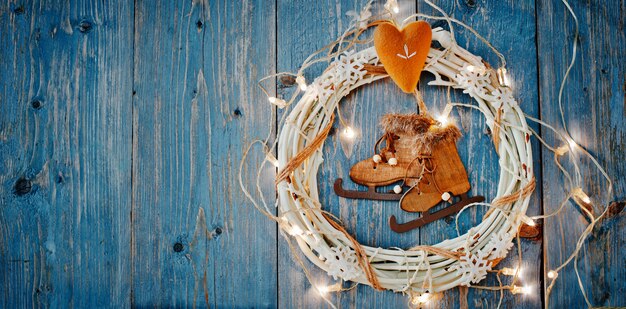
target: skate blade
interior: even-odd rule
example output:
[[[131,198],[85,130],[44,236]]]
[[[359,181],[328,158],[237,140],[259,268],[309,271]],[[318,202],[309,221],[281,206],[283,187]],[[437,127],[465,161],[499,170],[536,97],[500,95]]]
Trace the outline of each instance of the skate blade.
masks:
[[[402,194],[390,193],[380,193],[376,191],[375,187],[368,187],[368,191],[349,190],[345,190],[342,186],[343,182],[343,178],[337,178],[334,184],[334,190],[337,195],[342,197],[354,199],[384,200],[385,201],[398,201],[402,198]]]
[[[422,217],[405,223],[397,223],[395,216],[391,216],[389,221],[390,227],[392,230],[398,233],[404,233],[420,227],[432,222],[443,218],[458,212],[464,207],[472,203],[482,202],[485,200],[483,196],[475,196],[470,198],[462,196],[460,201],[452,205],[433,213],[423,212]]]

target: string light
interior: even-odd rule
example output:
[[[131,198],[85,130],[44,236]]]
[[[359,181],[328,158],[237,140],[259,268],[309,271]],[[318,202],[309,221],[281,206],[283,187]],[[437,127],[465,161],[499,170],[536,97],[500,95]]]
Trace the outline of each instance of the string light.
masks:
[[[272,104],[280,108],[282,108],[286,107],[287,103],[285,100],[281,99],[271,96],[269,98],[268,96],[268,101]]]
[[[336,292],[341,290],[341,284],[339,281],[338,283],[328,286],[324,285],[318,286],[316,288],[320,295],[325,296],[327,293],[332,292]]]
[[[448,123],[448,117],[445,117],[441,115],[437,117],[437,121],[439,122],[441,126],[446,126]]]
[[[571,138],[567,138],[567,141],[571,149],[573,150],[578,146],[576,142],[572,139]]]
[[[385,9],[395,14],[398,14],[400,10],[396,0],[388,0],[384,6]]]
[[[532,288],[529,286],[520,287],[520,286],[513,285],[511,289],[511,293],[514,294],[523,294],[528,295],[532,293]]]
[[[579,198],[582,202],[586,204],[590,204],[591,202],[591,200],[589,196],[579,187],[578,187],[573,190],[574,195]]]
[[[356,133],[354,129],[353,130],[350,126],[346,126],[342,133],[343,137],[344,137],[348,139],[353,139],[356,137]]]
[[[418,296],[414,296],[411,301],[411,302],[413,305],[417,305],[426,303],[432,298],[432,294],[428,293],[424,293]]]
[[[521,217],[521,221],[525,223],[527,225],[533,227],[531,226],[536,226],[536,224],[533,219],[525,215],[522,215]]]
[[[319,286],[321,287],[317,287],[318,292],[322,295],[324,295],[328,293],[329,291],[329,287],[327,286]]]
[[[547,277],[551,279],[556,279],[554,278],[558,277],[558,272],[554,271],[555,270],[551,270],[547,273]]]
[[[279,163],[275,156],[270,152],[269,151],[266,155],[266,160],[276,167],[279,167]]]
[[[509,87],[509,80],[507,72],[507,69],[503,67],[500,67],[496,72],[497,77],[500,85],[505,87]]]
[[[300,75],[296,77],[296,82],[299,86],[300,90],[305,91],[307,90],[307,86],[306,81],[304,77],[305,76]]]
[[[446,126],[449,122],[449,116],[452,110],[452,105],[448,103],[445,107],[442,113],[437,117],[437,121],[439,122],[441,126]]]
[[[299,236],[303,234],[303,230],[298,226],[297,225],[293,225],[288,233],[293,236]]]
[[[523,273],[522,268],[510,268],[506,267],[501,269],[501,273],[508,276],[513,276],[517,274],[518,277],[521,277]]]
[[[591,212],[593,208],[591,202],[592,202],[589,196],[579,187],[576,188],[572,190],[572,197],[575,203]]]
[[[561,156],[565,154],[569,151],[569,147],[565,145],[564,145],[562,146],[561,146],[556,149],[555,148],[555,153],[557,156]]]

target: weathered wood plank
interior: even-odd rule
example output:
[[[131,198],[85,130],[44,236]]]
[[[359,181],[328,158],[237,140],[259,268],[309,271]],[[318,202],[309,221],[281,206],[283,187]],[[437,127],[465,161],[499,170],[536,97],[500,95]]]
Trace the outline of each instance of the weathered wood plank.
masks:
[[[133,304],[139,306],[249,306],[253,304],[272,306],[276,303],[276,274],[275,225],[253,209],[240,192],[237,177],[239,161],[246,146],[254,139],[263,138],[271,109],[254,86],[254,80],[267,73],[256,68],[272,68],[274,61],[274,9],[260,1],[249,3],[195,1],[191,2],[139,2],[136,9],[134,130],[133,207]],[[248,187],[254,187],[254,171],[246,171]]]
[[[511,87],[515,96],[525,113],[537,117],[539,109],[537,89],[537,68],[535,36],[535,7],[532,1],[459,1],[457,2],[437,2],[446,13],[464,22],[490,41],[505,57],[510,75]],[[497,193],[500,168],[489,130],[482,115],[479,111],[460,108],[452,117],[465,136],[458,142],[459,153],[466,166],[472,187],[471,195],[484,195],[487,201],[493,200]],[[523,240],[522,245],[522,254],[524,258],[521,267],[524,273],[517,285],[531,285],[536,296],[514,295],[505,291],[502,308],[517,307],[539,308],[543,304],[540,296],[541,282],[541,264],[536,262],[541,258],[541,242]],[[459,25],[454,24],[459,45],[480,56],[496,68],[501,65],[498,58],[489,47]],[[422,228],[421,242],[425,245],[433,244],[456,235],[454,217],[449,220],[441,220]],[[469,289],[467,297],[469,308],[497,308],[501,293],[476,289]],[[486,207],[476,207],[466,211],[459,218],[459,227],[462,233],[476,225],[487,211]],[[445,105],[447,89],[426,87],[424,92],[426,101],[430,103],[435,111],[441,111]],[[459,297],[458,289],[445,292],[443,297],[431,302],[431,308],[455,308],[459,306]],[[534,172],[538,183],[541,183],[541,153],[537,141],[532,144],[534,159]],[[530,201],[529,214],[538,214],[541,210],[541,189],[537,188]],[[496,268],[508,267],[513,268],[518,267],[517,262],[518,256],[516,248]],[[455,102],[472,103],[472,99],[458,91],[452,91],[451,100]],[[431,15],[440,15],[427,4],[419,1],[418,12]],[[491,275],[478,285],[499,286],[495,276]],[[503,275],[503,284],[511,284],[511,278]],[[445,21],[434,23],[447,28]]]
[[[624,31],[624,1],[569,1],[580,23],[579,47],[577,61],[570,74],[563,97],[565,118],[574,140],[595,155],[614,181],[614,195],[611,200],[626,200],[626,164],[626,122],[626,107],[624,97],[626,42]],[[605,220],[593,233],[582,252],[578,264],[585,291],[593,306],[626,306],[626,300],[623,296],[626,289],[625,247],[626,217],[623,212],[613,218]],[[540,72],[541,116],[543,120],[562,128],[557,100],[559,86],[571,58],[574,33],[574,23],[565,6],[559,1],[537,1],[537,18]],[[575,247],[573,238],[581,234],[588,222],[574,203],[568,203],[562,215],[545,220],[544,238],[546,251],[544,265],[545,272],[563,263]],[[571,262],[560,274],[549,301],[550,308],[586,306]],[[565,191],[560,188],[566,183],[554,163],[553,153],[544,153],[544,212],[549,213],[557,210]],[[583,176],[582,186],[594,202],[602,201],[607,185],[593,169],[590,161],[586,160],[582,166]],[[555,139],[549,134],[549,142],[554,143]],[[550,284],[547,278],[545,284]]]
[[[4,1],[0,5],[0,41],[3,47],[0,52],[0,238],[0,284],[2,288],[0,306],[7,308],[42,307],[126,307],[130,300],[130,255],[128,248],[130,237],[131,130],[129,124],[131,120],[132,50],[132,2],[106,3],[90,3],[79,1],[35,1],[31,3]]]
[[[267,218],[255,209],[241,191],[238,178],[240,161],[249,144],[255,140],[266,138],[276,121],[271,114],[272,106],[267,102],[267,97],[257,86],[258,80],[275,70],[276,52],[276,11],[274,2],[264,0],[236,1],[210,2],[204,44],[204,70],[211,73],[210,78],[207,73],[208,97],[211,105],[209,122],[205,124],[211,126],[212,136],[210,141],[212,178],[209,186],[214,189],[211,198],[211,225],[221,227],[224,234],[209,246],[215,269],[214,285],[216,306],[228,308],[239,307],[264,307],[269,308],[277,306],[277,228],[275,222]],[[243,172],[243,181],[247,188],[255,191],[258,165],[265,158],[259,146],[247,159],[248,164]],[[275,190],[274,185],[275,169],[273,165],[265,164],[260,183],[270,208],[274,206]]]

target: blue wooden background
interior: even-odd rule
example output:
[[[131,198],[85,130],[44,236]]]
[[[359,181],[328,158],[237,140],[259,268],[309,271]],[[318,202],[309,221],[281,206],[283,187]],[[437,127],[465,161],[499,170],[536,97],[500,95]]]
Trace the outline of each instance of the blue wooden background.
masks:
[[[257,79],[277,71],[294,71],[307,56],[340,34],[350,21],[346,11],[361,9],[366,0],[230,1],[187,0],[183,1],[38,1],[12,0],[0,2],[0,305],[5,308],[56,307],[327,307],[312,289],[274,223],[259,214],[244,197],[237,181],[238,165],[249,142],[266,136],[270,125],[277,125],[265,96],[255,87]],[[615,181],[615,201],[626,198],[626,138],[624,1],[570,1],[580,21],[580,53],[564,95],[567,120],[576,140],[598,157]],[[572,52],[573,22],[560,0],[493,1],[443,0],[435,2],[450,14],[472,26],[499,48],[507,59],[515,94],[526,113],[558,126],[557,91]],[[324,167],[320,174],[322,203],[339,216],[358,240],[369,245],[406,247],[417,243],[432,244],[454,235],[454,221],[441,220],[411,233],[399,235],[388,230],[387,218],[394,213],[404,220],[412,218],[390,203],[343,200],[332,194],[332,178],[345,177],[351,165],[369,155],[378,134],[377,121],[384,113],[416,111],[413,99],[399,92],[391,82],[383,81],[360,90],[341,104],[361,133],[351,156],[344,156],[335,134],[326,142]],[[579,265],[589,298],[595,306],[626,306],[626,217],[623,212],[607,219],[596,229],[581,254]],[[545,272],[566,259],[587,222],[570,204],[564,216],[543,221],[542,239],[522,242],[524,258],[522,283],[531,285],[534,294],[527,296],[504,294],[503,307],[540,308],[545,302]],[[462,110],[452,116],[465,134],[459,145],[475,193],[495,197],[498,161],[483,119],[476,111]],[[539,182],[530,207],[531,214],[555,211],[563,194],[562,181],[550,154],[534,143],[536,170]],[[361,286],[330,298],[341,307],[405,307],[406,297]],[[571,265],[561,275],[550,300],[550,308],[585,306]],[[499,293],[470,289],[468,296],[469,307],[492,308],[497,306]],[[498,59],[468,33],[459,31],[459,43],[495,65]],[[427,104],[435,112],[445,105],[445,90],[423,86]],[[455,289],[437,296],[427,307],[459,307],[459,291]],[[584,183],[591,198],[597,198],[605,187],[597,175],[585,174]],[[404,16],[413,12],[434,13],[423,1],[400,1]],[[262,155],[257,152],[248,160],[252,165],[244,170],[245,182],[250,188]],[[486,211],[476,207],[461,218],[461,229],[470,228]],[[272,182],[275,170],[267,169],[261,185],[268,196],[274,197]],[[294,87],[277,79],[273,92],[287,96]],[[324,273],[312,271],[316,285],[332,282]],[[500,265],[515,267],[516,252]],[[319,66],[306,73],[309,80],[324,69]],[[467,97],[453,92],[452,101],[468,102]],[[493,277],[484,283],[497,284]]]

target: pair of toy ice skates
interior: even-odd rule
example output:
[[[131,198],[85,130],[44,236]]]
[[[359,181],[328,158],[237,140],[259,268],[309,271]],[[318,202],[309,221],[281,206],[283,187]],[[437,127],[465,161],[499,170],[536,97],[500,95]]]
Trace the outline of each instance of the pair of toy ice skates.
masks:
[[[465,168],[458,154],[456,143],[461,134],[458,128],[451,124],[443,125],[426,115],[411,114],[407,115],[391,114],[383,118],[381,124],[385,132],[376,144],[375,153],[372,157],[357,163],[350,170],[350,177],[355,183],[369,187],[367,191],[354,191],[342,189],[342,178],[337,179],[334,185],[334,189],[337,195],[348,198],[383,200],[398,200],[402,209],[409,212],[421,212],[422,216],[415,220],[401,224],[397,223],[395,216],[390,217],[390,228],[396,232],[403,233],[458,212],[465,206],[471,203],[485,201],[483,196],[468,197],[467,193],[471,188]],[[433,213],[428,211],[442,201],[446,201],[453,204]],[[377,191],[377,187],[392,185],[398,183],[391,192],[382,193]]]

